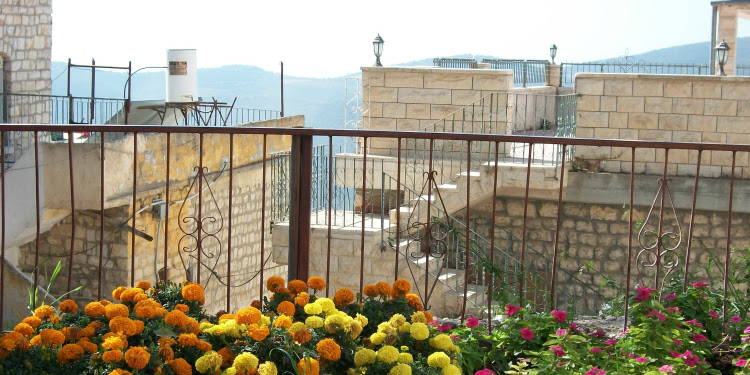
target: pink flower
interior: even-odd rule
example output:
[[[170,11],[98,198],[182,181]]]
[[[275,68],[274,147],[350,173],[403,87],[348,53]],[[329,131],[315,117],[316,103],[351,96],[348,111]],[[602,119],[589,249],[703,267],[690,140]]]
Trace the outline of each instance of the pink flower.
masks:
[[[710,285],[702,281],[699,281],[692,284],[690,284],[694,287],[699,288],[705,288],[709,286]]]
[[[678,358],[682,355],[678,352],[674,351],[670,351],[669,353],[671,357],[676,358]]]
[[[730,322],[737,323],[742,321],[742,318],[738,316],[733,316],[730,318]]]
[[[551,314],[554,318],[555,322],[564,322],[566,319],[566,313],[565,311],[553,310],[552,309]]]
[[[509,316],[513,316],[515,313],[521,309],[521,307],[506,304],[505,308],[505,314]]]
[[[696,318],[691,320],[685,322],[685,323],[694,325],[698,327],[703,327],[702,323],[697,322]],[[750,329],[750,327],[747,328]]]
[[[676,306],[672,307],[666,308],[666,311],[671,312],[681,313],[681,310]]]
[[[466,327],[471,328],[477,327],[479,325],[479,321],[477,318],[471,317],[469,318],[468,318],[466,323]]]
[[[579,329],[578,331],[576,324],[575,323],[571,323],[570,326],[569,325],[571,331],[577,333],[581,333]]]
[[[662,365],[664,366],[660,367],[658,371],[662,373],[671,374],[673,373],[674,369],[674,367],[670,365]]]
[[[585,373],[585,375],[604,375],[608,372],[597,367],[595,366]]]
[[[677,295],[675,294],[671,294],[667,295],[664,299],[666,301],[673,300],[671,299],[676,299],[677,297]]]
[[[456,335],[452,334],[451,333],[450,338],[456,341],[461,341],[461,337],[460,337]]]
[[[652,289],[646,287],[642,287],[638,286],[637,289],[637,296],[634,301],[636,303],[644,301],[650,298]]]
[[[555,353],[556,357],[560,357],[565,355],[565,353],[562,348],[558,345],[557,345],[549,347],[549,350]]]
[[[565,336],[567,334],[567,330],[565,329],[561,329],[556,332],[557,337],[558,336]]]
[[[692,367],[696,366],[699,362],[699,358],[695,355],[684,355],[684,361],[687,366]]]
[[[438,326],[439,324],[437,320],[433,320],[428,323],[426,324],[434,326]]]
[[[599,353],[603,350],[602,349],[598,347],[594,347],[589,350],[589,353]]]
[[[494,372],[488,369],[484,369],[476,372],[475,375],[496,375]]]
[[[601,338],[605,336],[606,334],[607,333],[601,330],[598,330],[590,334],[590,336]]]
[[[655,309],[645,315],[648,317],[651,317],[656,316],[659,320],[664,321],[665,321],[666,314],[660,314],[658,310]]]
[[[694,334],[692,335],[693,341],[695,341],[696,343],[700,342],[708,340],[707,339],[707,337],[702,334]]]
[[[750,326],[748,326],[744,331],[745,334],[750,334]]]
[[[534,334],[532,330],[528,328],[524,328],[520,330],[519,331],[523,340],[529,341],[533,339],[534,338]]]
[[[748,363],[749,362],[745,359],[738,359],[735,363],[736,366],[739,367],[746,367]]]
[[[649,359],[644,357],[639,357],[635,359],[637,362],[644,363],[649,362]]]
[[[451,324],[447,323],[439,325],[438,326],[437,328],[439,332],[444,332],[449,330],[452,328]]]
[[[677,339],[673,339],[674,343],[679,346],[683,345],[682,344],[681,340]]]
[[[714,310],[710,310],[709,312],[709,316],[715,319],[718,319],[718,315],[717,314]]]
[[[612,339],[605,341],[605,345],[610,346],[614,345],[618,342],[616,341],[618,340]]]

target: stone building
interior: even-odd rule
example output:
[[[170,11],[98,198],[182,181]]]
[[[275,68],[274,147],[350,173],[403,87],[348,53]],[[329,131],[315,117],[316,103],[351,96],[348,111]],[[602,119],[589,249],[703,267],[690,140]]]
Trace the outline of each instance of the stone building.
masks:
[[[0,8],[0,62],[2,69],[0,92],[5,93],[50,94],[51,90],[52,0],[6,0]]]

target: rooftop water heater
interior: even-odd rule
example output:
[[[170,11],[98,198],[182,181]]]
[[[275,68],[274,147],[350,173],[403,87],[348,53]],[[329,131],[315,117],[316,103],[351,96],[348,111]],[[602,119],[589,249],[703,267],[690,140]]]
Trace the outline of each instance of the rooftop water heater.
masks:
[[[196,49],[167,49],[168,70],[166,86],[166,91],[167,103],[185,103],[198,102],[197,77],[197,54]]]

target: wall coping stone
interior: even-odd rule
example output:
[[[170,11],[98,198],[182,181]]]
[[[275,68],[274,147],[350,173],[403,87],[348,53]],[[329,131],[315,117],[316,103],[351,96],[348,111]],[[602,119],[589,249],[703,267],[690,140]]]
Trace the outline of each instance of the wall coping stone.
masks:
[[[512,76],[513,71],[509,69],[462,69],[450,68],[428,67],[361,67],[360,69],[364,72],[398,72],[421,73],[445,73],[456,74],[479,75],[485,75],[490,76],[494,75],[503,76]]]
[[[703,81],[739,82],[750,82],[750,77],[728,76],[704,75],[689,75],[667,74],[648,74],[626,73],[577,73],[575,77],[577,81],[580,78],[609,79],[619,79],[623,80],[632,79],[649,79],[665,81],[666,80],[680,80]]]

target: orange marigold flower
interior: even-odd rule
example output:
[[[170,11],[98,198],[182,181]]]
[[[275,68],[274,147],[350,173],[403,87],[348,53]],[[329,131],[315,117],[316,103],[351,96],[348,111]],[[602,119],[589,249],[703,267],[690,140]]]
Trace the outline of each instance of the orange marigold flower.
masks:
[[[104,306],[99,302],[92,302],[90,303],[89,303],[85,306],[84,311],[88,316],[93,317],[98,317],[104,315],[105,315],[106,311],[105,306]]]
[[[24,318],[22,322],[27,324],[34,328],[34,329],[38,328],[41,323],[41,320],[38,318],[34,316],[32,316]]]
[[[129,288],[121,293],[120,298],[121,302],[131,302],[135,301],[135,296],[139,294],[143,294],[145,290],[138,288]]]
[[[127,306],[122,304],[111,304],[106,306],[105,307],[105,314],[106,318],[110,320],[116,317],[128,317],[129,313],[129,310]]]
[[[126,363],[132,368],[137,369],[143,369],[148,363],[150,359],[150,354],[142,347],[131,347],[124,355]]]
[[[123,356],[123,354],[121,350],[109,350],[111,351],[107,351],[102,354],[102,360],[107,363],[110,363],[117,362],[121,360]]]
[[[151,283],[148,281],[142,280],[144,281],[139,281],[136,286],[136,287],[141,289],[145,291],[151,288]]]
[[[59,363],[64,364],[72,363],[81,359],[84,353],[84,349],[78,345],[74,344],[67,344],[60,349],[57,354],[57,359]]]
[[[170,345],[163,345],[165,346],[160,346],[158,353],[159,357],[164,361],[170,361],[174,359],[174,352]]]
[[[207,342],[202,340],[198,340],[195,347],[199,350],[203,352],[206,352],[212,350],[212,346],[211,344]]]
[[[94,353],[98,350],[98,346],[90,341],[90,340],[86,338],[81,338],[76,344],[80,346],[85,350],[83,351],[90,353]]]
[[[293,280],[288,283],[288,288],[291,293],[295,293],[295,294],[308,291],[307,290],[307,285],[304,281],[300,280]]]
[[[327,338],[320,341],[316,346],[317,353],[320,357],[330,361],[336,361],[340,358],[341,354],[341,348],[333,339]]]
[[[106,337],[102,343],[102,348],[109,350],[119,350],[123,349],[127,347],[127,341],[120,337],[121,336],[113,335],[112,336]]]
[[[50,323],[55,324],[61,323],[60,322],[61,320],[59,316],[55,314],[53,314],[49,319]]]
[[[66,339],[66,341],[70,342],[79,340],[83,335],[82,329],[77,327],[65,327],[61,329],[61,331]]]
[[[105,306],[109,305],[113,303],[107,300],[100,300],[99,303],[100,303],[104,306],[107,307]]]
[[[186,330],[191,333],[193,333],[197,335],[201,333],[200,326],[199,322],[195,319],[191,317],[187,317],[186,320]]]
[[[144,306],[136,306],[134,309],[135,312],[137,317],[142,318],[146,318],[150,319],[155,317],[157,311],[154,307],[146,305]]]
[[[292,337],[293,337],[294,341],[295,341],[302,345],[308,342],[312,339],[312,335],[310,331],[309,330],[305,328],[306,329],[301,329],[295,332],[294,333]]]
[[[266,285],[268,290],[273,293],[280,293],[280,291],[284,289],[284,287],[285,283],[283,278],[279,276],[271,276],[267,281]]]
[[[365,285],[363,289],[363,293],[365,296],[372,297],[377,296],[378,293],[375,287],[375,285],[369,284],[367,285]]]
[[[191,333],[186,333],[188,334],[181,334],[178,338],[177,340],[180,345],[187,346],[195,346],[198,341],[198,339],[196,335]]]
[[[177,342],[175,339],[168,337],[163,337],[158,340],[158,344],[161,346],[171,346],[177,344]]]
[[[418,295],[409,293],[411,294],[406,294],[405,297],[409,306],[414,307],[418,304],[421,303]]]
[[[67,299],[59,304],[59,311],[63,313],[68,313],[73,314],[77,312],[78,308],[78,306],[75,301],[74,301],[70,299]]]
[[[144,322],[140,320],[133,320],[136,330],[135,331],[135,335],[139,335],[143,330],[145,326]]]
[[[393,287],[393,296],[394,298],[404,296],[409,293],[411,289],[411,285],[409,281],[404,279],[399,279],[394,282]]]
[[[376,283],[375,288],[377,292],[380,296],[390,296],[392,291],[390,284],[386,282],[380,282]]]
[[[309,357],[305,357],[300,360],[297,365],[298,372],[302,375],[319,375],[320,371],[320,366],[317,360]]]
[[[292,302],[286,301],[282,301],[278,306],[276,311],[280,314],[285,314],[289,316],[293,316],[295,313],[295,306]]]
[[[221,367],[223,368],[231,366],[234,359],[234,355],[230,352],[229,347],[225,347],[220,350],[216,352],[220,355],[221,355],[222,359],[222,363]]]
[[[426,311],[424,311],[424,314],[427,320],[427,323],[432,322],[434,320],[433,316],[430,312]]]
[[[42,319],[49,318],[53,316],[55,312],[53,307],[46,305],[45,305],[38,307],[34,312],[34,316],[40,319]]]
[[[51,345],[49,346],[58,345],[62,345],[65,341],[65,335],[59,331],[52,329],[44,329],[40,331],[41,341],[42,345]]]
[[[182,311],[182,312],[187,313],[189,312],[189,308],[187,305],[183,304],[176,304],[175,307],[175,309]]]
[[[107,375],[131,375],[131,372],[127,371],[128,370],[121,369],[117,368],[119,369],[115,369]]]
[[[19,323],[15,326],[14,331],[19,333],[25,337],[30,337],[34,335],[35,333],[35,329],[30,325],[26,323],[20,322],[22,323]]]
[[[22,334],[14,331],[4,335],[0,341],[0,347],[3,349],[8,351],[28,345],[28,344],[23,345],[26,340]]]
[[[236,320],[238,324],[251,324],[258,323],[261,318],[261,312],[257,308],[251,307],[241,309],[236,312]]]
[[[185,300],[192,301],[199,301],[204,300],[204,291],[202,285],[192,283],[187,285],[183,286],[182,291],[182,296]]]
[[[121,294],[129,288],[122,286],[121,286],[112,291],[112,295],[113,299],[118,300],[122,299],[121,298]]]
[[[254,324],[250,324],[247,329],[247,334],[251,337],[256,341],[261,341],[265,339],[270,333],[268,327],[264,325]]]
[[[177,375],[192,375],[192,367],[187,361],[182,358],[178,358],[167,363]]]
[[[224,313],[226,314],[222,314],[219,318],[219,322],[221,323],[222,321],[229,320],[235,320],[236,318],[234,314],[228,313]]]
[[[253,300],[251,303],[251,307],[253,307],[260,310],[262,308],[262,304],[260,300]]]
[[[149,299],[148,298],[148,296],[144,293],[139,293],[138,295],[137,293],[133,299],[133,301],[137,302],[145,300]]]
[[[274,321],[274,326],[278,328],[289,328],[292,324],[292,319],[288,316],[284,314],[282,314],[277,317]]]
[[[300,292],[294,299],[294,303],[299,306],[303,307],[308,303],[309,303],[310,298],[308,293],[304,292]]]
[[[321,277],[315,276],[308,278],[308,286],[312,289],[316,290],[317,291],[325,290],[326,284],[325,282]]]
[[[136,327],[134,322],[130,319],[125,317],[118,316],[111,319],[109,323],[110,330],[113,332],[122,334],[126,336],[132,336],[136,334]]]
[[[174,310],[167,313],[164,320],[167,325],[181,327],[187,325],[187,317],[182,311],[178,310]]]
[[[346,288],[341,288],[336,291],[334,298],[334,302],[337,307],[344,306],[350,304],[354,299],[354,293],[350,289]]]

